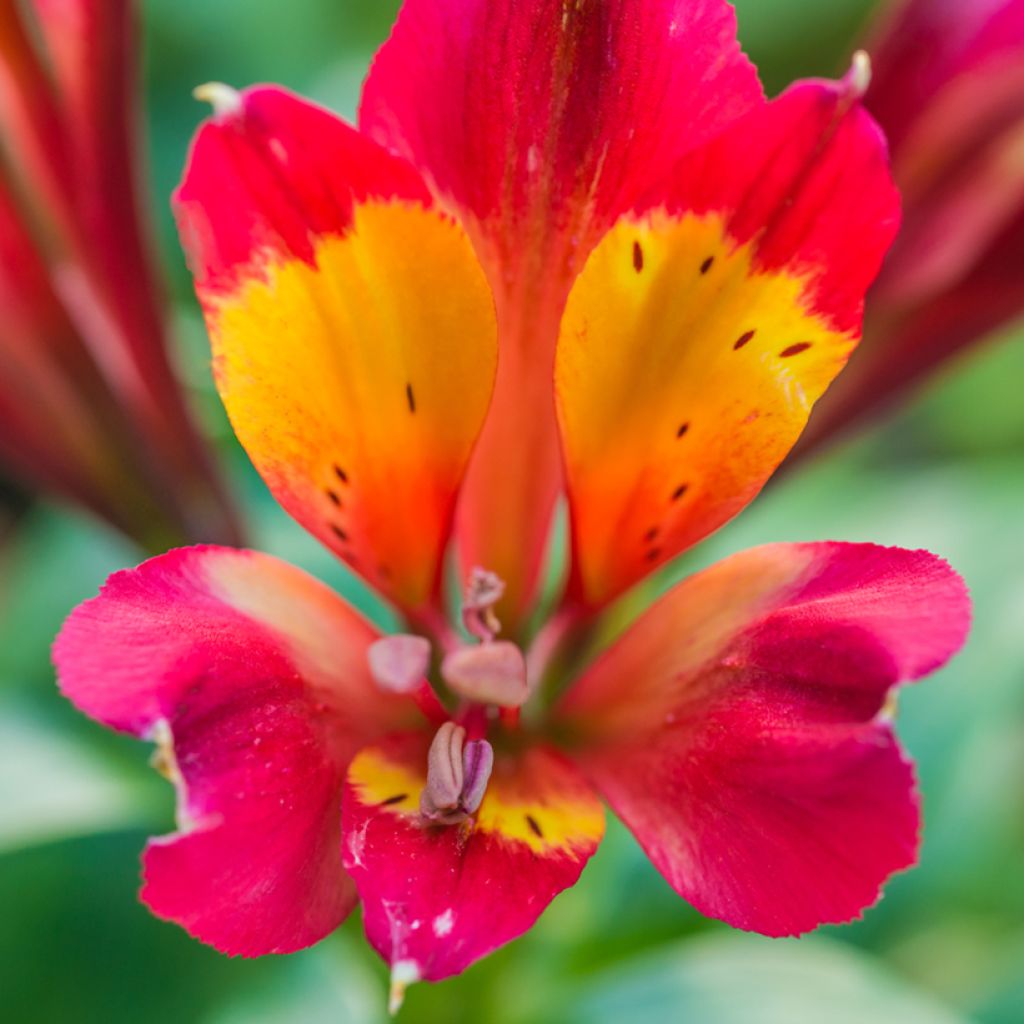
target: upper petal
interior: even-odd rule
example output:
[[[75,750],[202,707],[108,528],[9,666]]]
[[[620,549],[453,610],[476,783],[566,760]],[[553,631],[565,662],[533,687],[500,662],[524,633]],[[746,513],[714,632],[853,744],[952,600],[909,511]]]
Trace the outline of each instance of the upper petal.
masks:
[[[579,761],[675,889],[700,910],[735,925],[773,935],[803,932],[822,923],[848,920],[874,901],[887,875],[914,862],[919,814],[910,769],[893,738],[885,708],[890,686],[919,677],[943,664],[963,643],[969,622],[969,601],[963,583],[949,567],[930,554],[859,544],[772,545],[736,555],[673,589],[594,665],[570,693],[559,713],[577,732]]]
[[[465,235],[448,217],[435,209],[415,172],[327,112],[277,89],[248,90],[200,130],[176,201],[212,340],[217,384],[237,434],[277,498],[290,513],[373,584],[408,608],[420,607],[434,596],[457,489],[489,403],[496,362],[496,335],[492,297]]]
[[[426,782],[428,735],[396,736],[360,752],[350,766],[344,804],[345,864],[359,891],[368,939],[392,968],[394,981],[439,980],[454,974],[528,929],[558,892],[574,884],[604,833],[602,805],[576,768],[554,751],[540,746],[518,753],[498,752],[484,799],[477,814],[460,825],[426,826],[419,815],[419,796]]]
[[[541,0],[406,0],[390,38],[376,57],[361,100],[360,123],[373,136],[420,167],[435,188],[480,225],[480,232],[508,264],[517,262],[554,236],[580,233],[563,252],[571,265],[586,256],[586,241],[667,172],[681,154],[703,143],[762,99],[757,76],[736,42],[734,12],[724,0]]]
[[[682,153],[699,145],[762,100],[756,73],[737,47],[733,9],[722,0],[406,0],[390,40],[378,54],[363,95],[360,123],[373,137],[418,166],[445,205],[456,210],[473,239],[496,298],[501,354],[493,403],[469,471],[459,509],[458,540],[464,570],[480,565],[497,572],[508,584],[499,615],[512,633],[529,617],[562,478],[552,392],[553,361],[559,322],[571,282],[594,244],[617,216],[664,175]]]
[[[798,85],[677,164],[666,188],[654,191],[614,227],[595,250],[570,294],[557,352],[556,389],[572,517],[575,597],[590,605],[601,604],[732,517],[754,497],[797,439],[817,398],[844,365],[860,334],[863,297],[897,228],[899,203],[888,172],[884,141],[871,119],[858,105],[850,82]]]
[[[144,899],[158,915],[177,921],[199,938],[228,953],[248,955],[295,950],[320,939],[343,919],[356,900],[340,856],[340,804],[343,773],[351,754],[370,737],[416,717],[404,700],[379,693],[369,676],[365,652],[377,632],[326,587],[294,568],[262,554],[219,548],[190,548],[173,552],[111,577],[98,597],[80,606],[66,622],[53,650],[61,688],[80,709],[110,726],[158,741],[159,764],[179,788],[179,833],[151,842],[146,854]]]

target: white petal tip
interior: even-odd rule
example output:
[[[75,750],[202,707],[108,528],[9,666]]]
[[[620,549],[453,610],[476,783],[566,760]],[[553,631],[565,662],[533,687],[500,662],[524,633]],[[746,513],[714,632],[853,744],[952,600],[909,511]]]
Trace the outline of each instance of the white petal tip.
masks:
[[[390,1015],[395,1017],[403,1003],[406,990],[408,986],[420,980],[419,965],[413,960],[401,960],[394,963],[392,967],[388,1009]]]
[[[217,82],[208,82],[195,87],[192,92],[193,97],[200,102],[207,102],[212,106],[215,116],[235,114],[242,109],[242,97],[239,91],[223,83]]]
[[[865,95],[870,85],[872,76],[872,66],[869,54],[863,50],[859,50],[854,53],[847,79],[851,89],[856,98],[860,98]]]

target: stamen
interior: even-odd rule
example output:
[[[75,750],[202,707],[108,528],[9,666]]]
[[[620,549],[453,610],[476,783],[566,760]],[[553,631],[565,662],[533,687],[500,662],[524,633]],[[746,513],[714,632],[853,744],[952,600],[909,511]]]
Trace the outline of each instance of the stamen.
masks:
[[[429,641],[422,637],[409,634],[401,634],[381,638],[369,646],[367,654],[370,672],[380,688],[386,692],[407,694],[415,692],[426,678],[429,667],[431,650]]]
[[[458,808],[464,778],[463,751],[466,733],[463,727],[449,721],[440,727],[431,744],[428,754],[427,782],[421,798],[421,807],[425,812],[449,812]]]
[[[483,799],[493,766],[493,749],[486,740],[465,741],[466,729],[450,721],[442,725],[431,744],[428,756],[427,782],[420,797],[420,812],[429,823],[448,825],[460,823],[477,810]]]
[[[468,815],[474,813],[480,808],[493,768],[493,749],[490,743],[485,740],[467,742],[463,752],[463,770],[464,780],[460,803]]]
[[[523,706],[529,695],[526,663],[522,652],[518,646],[508,641],[493,641],[476,646],[463,647],[449,653],[442,662],[441,673],[447,684],[459,695],[473,701],[510,708]]]
[[[493,608],[504,594],[505,583],[498,575],[476,566],[471,572],[465,591],[462,611],[463,623],[470,634],[484,642],[492,640],[500,631],[501,625],[494,613]]]

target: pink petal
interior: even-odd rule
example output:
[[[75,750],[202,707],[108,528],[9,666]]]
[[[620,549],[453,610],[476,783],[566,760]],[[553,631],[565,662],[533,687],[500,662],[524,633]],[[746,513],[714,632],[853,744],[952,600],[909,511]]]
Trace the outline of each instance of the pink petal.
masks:
[[[702,912],[740,927],[772,935],[799,934],[823,923],[849,921],[877,899],[884,880],[916,858],[919,813],[912,772],[890,730],[889,689],[939,668],[964,643],[969,621],[969,600],[961,579],[944,563],[930,554],[867,545],[826,543],[764,547],[737,555],[679,585],[657,604],[583,676],[559,712],[578,733],[578,760],[674,888]]]
[[[415,718],[405,700],[381,694],[369,674],[365,651],[378,634],[330,590],[298,570],[266,555],[222,548],[200,547],[178,550],[111,577],[99,596],[81,605],[67,621],[53,649],[62,690],[82,711],[115,728],[157,741],[159,762],[179,789],[179,833],[150,842],[145,857],[143,898],[156,914],[180,923],[193,935],[227,953],[245,955],[292,951],[319,940],[339,923],[354,905],[355,893],[340,858],[340,799],[345,766],[356,748],[385,729]]]

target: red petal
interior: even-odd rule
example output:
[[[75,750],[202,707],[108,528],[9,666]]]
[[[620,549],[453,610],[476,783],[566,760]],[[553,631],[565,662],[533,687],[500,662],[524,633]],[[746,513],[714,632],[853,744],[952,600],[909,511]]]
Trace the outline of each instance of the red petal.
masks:
[[[438,980],[460,972],[476,960],[526,931],[558,892],[574,884],[603,834],[603,811],[597,797],[571,764],[551,749],[534,747],[519,755],[498,755],[479,814],[460,825],[424,827],[419,816],[419,796],[424,786],[429,735],[397,737],[361,752],[350,765],[344,803],[344,862],[359,891],[368,939],[392,967],[395,981]]]
[[[836,543],[770,546],[739,554],[676,587],[590,669],[569,695],[560,713],[580,732],[579,761],[675,889],[701,911],[740,927],[774,935],[802,933],[823,923],[847,921],[876,900],[886,877],[915,861],[919,815],[912,774],[890,731],[885,705],[889,688],[937,669],[962,645],[969,622],[969,601],[962,581],[942,561],[924,552]]]
[[[253,955],[294,950],[315,942],[335,927],[355,904],[355,892],[340,859],[340,796],[345,767],[354,750],[384,729],[411,719],[406,701],[380,694],[369,677],[365,650],[378,634],[332,592],[300,571],[265,555],[222,548],[190,548],[173,552],[111,577],[98,597],[80,606],[65,624],[54,650],[62,690],[83,711],[116,728],[158,741],[163,768],[179,787],[179,833],[151,842],[146,854],[144,899],[155,913],[180,923],[195,936],[230,954]]]
[[[762,100],[756,73],[736,45],[734,11],[722,0],[614,0],[569,4],[559,0],[406,0],[391,38],[378,54],[364,92],[360,120],[365,131],[421,168],[444,203],[458,210],[487,270],[497,305],[501,352],[494,399],[465,484],[459,519],[459,548],[465,570],[480,565],[499,573],[508,587],[498,614],[510,631],[522,623],[536,585],[561,479],[551,387],[553,357],[561,311],[572,280],[601,234],[687,150],[699,145]]]
[[[614,0],[569,4],[559,0],[525,3],[509,0],[406,0],[391,37],[376,57],[361,101],[360,122],[363,129],[422,169],[435,188],[480,224],[480,232],[507,265],[536,259],[557,234],[567,264],[578,267],[586,255],[586,239],[605,228],[645,190],[664,176],[681,154],[700,145],[762,99],[756,73],[736,44],[734,11],[722,0]],[[570,239],[569,234],[581,230],[583,238]]]

